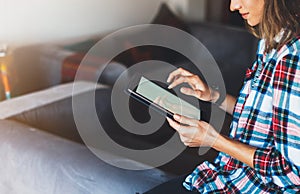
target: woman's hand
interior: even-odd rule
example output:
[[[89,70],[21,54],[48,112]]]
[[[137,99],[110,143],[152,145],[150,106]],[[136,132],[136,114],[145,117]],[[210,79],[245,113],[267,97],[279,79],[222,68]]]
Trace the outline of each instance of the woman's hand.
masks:
[[[212,89],[207,86],[207,84],[202,81],[199,77],[199,76],[193,74],[186,70],[182,68],[179,68],[169,74],[167,81],[170,84],[168,88],[170,89],[173,88],[178,85],[183,83],[187,83],[191,88],[186,87],[182,87],[180,90],[182,93],[188,95],[193,96],[201,100],[210,102],[214,102],[219,98],[219,94],[218,92],[214,92]]]
[[[180,90],[183,94],[193,96],[203,101],[211,102],[214,103],[218,100],[220,96],[219,92],[212,89],[196,75],[193,74],[186,70],[182,68],[179,68],[169,74],[167,81],[170,84],[168,88],[170,89],[175,87],[182,83],[186,83],[191,87],[182,87]],[[232,115],[236,101],[236,98],[232,96],[227,94],[223,102],[219,107],[225,111]]]
[[[170,125],[172,127],[179,133],[181,141],[187,146],[192,147],[208,146],[218,151],[226,153],[240,161],[246,164],[252,168],[254,168],[253,160],[256,149],[257,148],[243,143],[239,141],[231,139],[220,134],[209,124],[203,121],[200,121],[182,116],[174,115],[174,120],[167,118]]]
[[[201,121],[178,115],[174,115],[174,120],[167,118],[168,121],[171,127],[173,128],[179,133],[181,141],[187,146],[191,147],[195,147],[206,146],[213,147],[215,142],[219,138],[220,134],[209,124],[207,122]]]

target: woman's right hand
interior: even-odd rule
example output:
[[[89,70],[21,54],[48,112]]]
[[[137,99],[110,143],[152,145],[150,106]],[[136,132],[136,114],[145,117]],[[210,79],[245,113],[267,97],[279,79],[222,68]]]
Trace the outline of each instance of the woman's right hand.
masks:
[[[199,77],[199,76],[193,74],[186,70],[182,68],[178,68],[169,74],[167,81],[170,84],[168,88],[170,89],[175,87],[183,83],[187,83],[190,87],[182,87],[180,90],[182,93],[188,95],[193,96],[203,101],[214,102],[219,98],[219,93],[214,91],[210,88],[209,88],[207,84],[202,81]]]

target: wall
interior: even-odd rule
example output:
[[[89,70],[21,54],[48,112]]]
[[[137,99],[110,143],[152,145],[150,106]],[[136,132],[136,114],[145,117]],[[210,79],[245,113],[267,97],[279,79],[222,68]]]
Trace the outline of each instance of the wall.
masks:
[[[126,26],[150,22],[160,3],[164,1],[169,3],[172,9],[185,18],[195,20],[204,18],[204,0],[25,0],[0,0],[0,43],[7,43],[11,47],[22,45],[40,43],[51,41],[65,40],[67,38],[79,37],[91,34],[101,33]],[[199,9],[195,10],[195,7],[199,7]],[[196,1],[197,6],[194,5]]]

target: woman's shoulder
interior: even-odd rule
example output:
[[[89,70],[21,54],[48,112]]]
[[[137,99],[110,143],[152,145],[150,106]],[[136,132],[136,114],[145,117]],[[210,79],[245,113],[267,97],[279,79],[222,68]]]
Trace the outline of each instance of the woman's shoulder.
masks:
[[[295,37],[280,48],[277,52],[276,62],[274,70],[275,70],[278,72],[282,72],[282,70],[289,71],[293,74],[300,74],[300,36],[297,36]],[[277,73],[276,75],[280,77],[281,75]]]
[[[299,54],[300,48],[300,34],[297,36],[296,36],[285,44],[284,46],[288,48],[289,51],[294,52],[298,52]]]
[[[285,44],[279,49],[276,51],[275,51],[277,54],[277,59],[279,60],[286,57],[287,56],[295,56],[291,58],[295,58],[295,59],[300,57],[300,35],[298,35],[293,38]]]
[[[278,57],[289,54],[298,55],[299,57],[300,51],[300,34],[299,34],[287,42],[278,49],[279,50],[274,49],[267,54],[274,53],[277,53],[277,57]],[[261,54],[263,55],[267,53],[263,52],[265,51],[265,43],[266,43],[265,39],[261,39],[258,43],[258,47],[257,54]]]

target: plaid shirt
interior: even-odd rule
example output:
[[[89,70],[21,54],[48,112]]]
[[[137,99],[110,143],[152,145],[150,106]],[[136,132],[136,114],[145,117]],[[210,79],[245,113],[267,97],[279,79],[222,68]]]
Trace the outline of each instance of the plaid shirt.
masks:
[[[202,193],[295,193],[300,191],[300,59],[300,37],[297,37],[278,51],[274,50],[268,54],[264,54],[264,40],[260,40],[256,60],[252,68],[247,71],[243,87],[237,100],[232,120],[230,137],[241,142],[257,147],[253,161],[254,169],[222,152],[217,157],[214,165],[208,162],[204,162],[195,169],[193,173],[188,176],[183,184],[189,190],[197,190]]]

